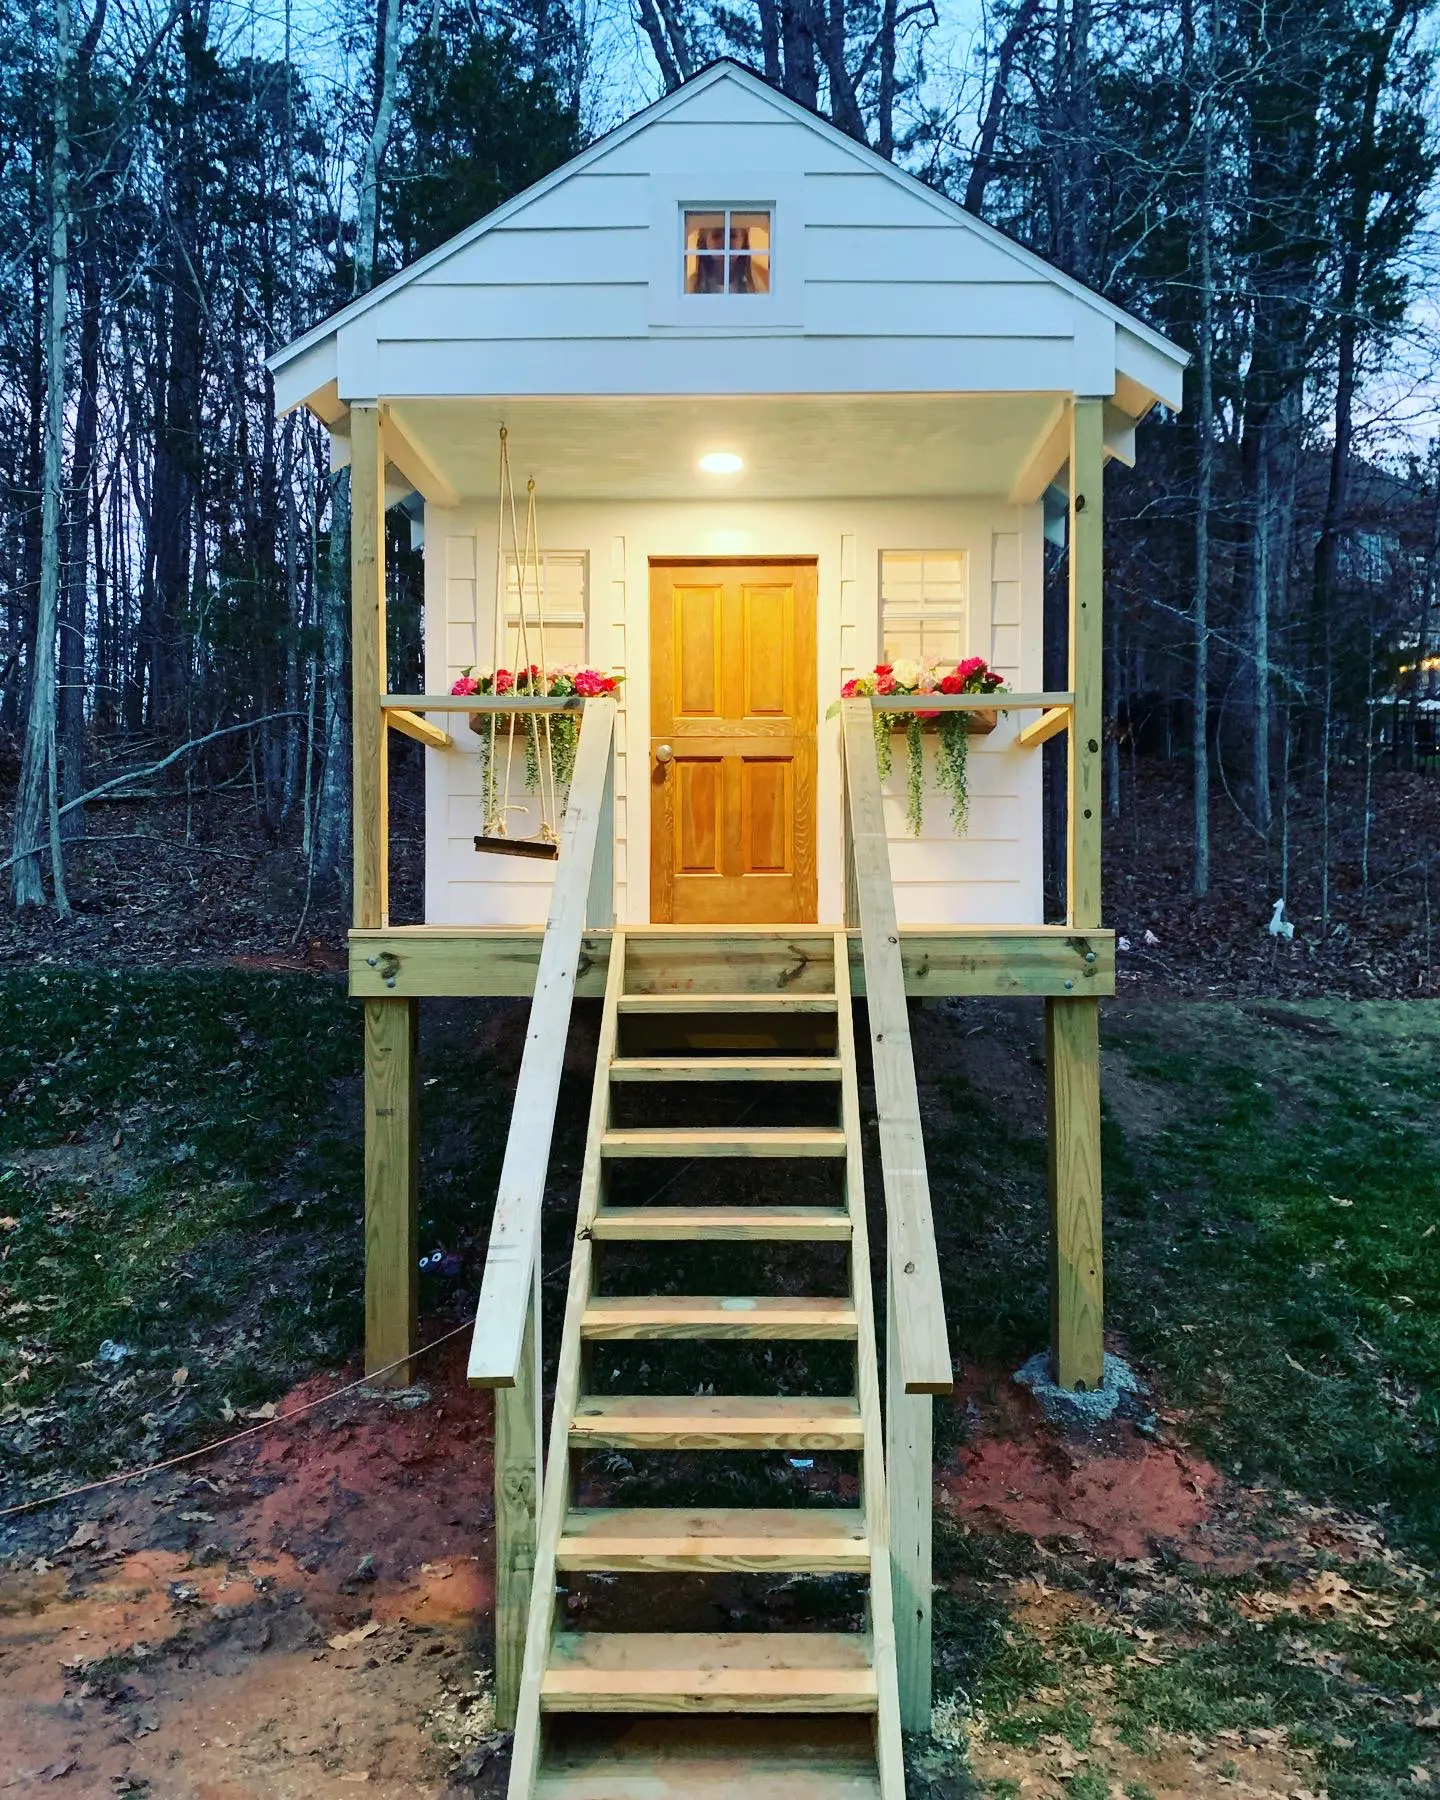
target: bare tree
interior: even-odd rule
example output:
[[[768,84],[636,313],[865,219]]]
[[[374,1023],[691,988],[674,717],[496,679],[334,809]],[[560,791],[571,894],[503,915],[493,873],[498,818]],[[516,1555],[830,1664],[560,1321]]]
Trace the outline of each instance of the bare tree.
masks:
[[[73,57],[69,0],[54,0],[54,85],[49,183],[49,279],[45,321],[46,382],[45,386],[40,581],[30,675],[30,695],[21,776],[13,824],[12,892],[16,906],[44,905],[45,891],[35,847],[48,837],[54,905],[62,917],[68,915],[58,804],[56,655],[61,571],[61,530],[69,290],[69,241],[71,198],[70,110]]]

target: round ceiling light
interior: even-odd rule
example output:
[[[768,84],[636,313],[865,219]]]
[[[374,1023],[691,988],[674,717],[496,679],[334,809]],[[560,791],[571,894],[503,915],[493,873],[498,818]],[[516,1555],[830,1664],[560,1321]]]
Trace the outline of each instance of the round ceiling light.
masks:
[[[699,459],[698,466],[701,471],[714,475],[728,475],[740,472],[744,466],[743,458],[734,452],[724,451],[715,451],[702,455]]]

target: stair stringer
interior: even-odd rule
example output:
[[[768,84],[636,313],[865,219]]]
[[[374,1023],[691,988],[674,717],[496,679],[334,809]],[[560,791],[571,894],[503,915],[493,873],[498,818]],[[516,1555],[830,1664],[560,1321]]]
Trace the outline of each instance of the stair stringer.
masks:
[[[890,1525],[867,1224],[855,1041],[847,935],[839,932],[835,939],[835,982],[838,1022],[837,1049],[841,1065],[841,1115],[847,1142],[845,1173],[846,1204],[851,1218],[851,1282],[857,1324],[856,1377],[864,1440],[862,1460],[862,1501],[870,1560],[869,1602],[872,1656],[879,1694],[875,1730],[876,1765],[883,1800],[905,1800],[905,1777],[898,1690],[890,1553]]]
[[[538,1774],[541,1739],[540,1697],[554,1630],[558,1547],[571,1501],[570,1437],[581,1377],[584,1346],[579,1323],[591,1294],[593,1267],[591,1224],[600,1202],[605,1171],[600,1146],[611,1121],[610,1070],[617,1043],[619,1000],[625,977],[625,935],[618,927],[612,937],[581,1181],[548,1449],[537,1526],[536,1551],[519,1699],[506,1800],[531,1800]]]

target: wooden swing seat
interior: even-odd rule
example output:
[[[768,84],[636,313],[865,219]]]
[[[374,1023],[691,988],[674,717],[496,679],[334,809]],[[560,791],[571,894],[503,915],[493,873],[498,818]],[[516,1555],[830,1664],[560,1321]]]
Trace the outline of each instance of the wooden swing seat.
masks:
[[[514,839],[500,836],[477,834],[473,837],[476,852],[483,852],[548,860],[556,860],[558,856],[558,844],[536,839]]]

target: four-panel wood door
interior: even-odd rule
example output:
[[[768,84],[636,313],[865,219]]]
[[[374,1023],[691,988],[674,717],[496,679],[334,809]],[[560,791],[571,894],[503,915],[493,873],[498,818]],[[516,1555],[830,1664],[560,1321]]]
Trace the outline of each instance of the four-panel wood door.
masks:
[[[790,924],[816,921],[816,569],[812,562],[654,564],[651,569],[651,915],[655,923]]]

